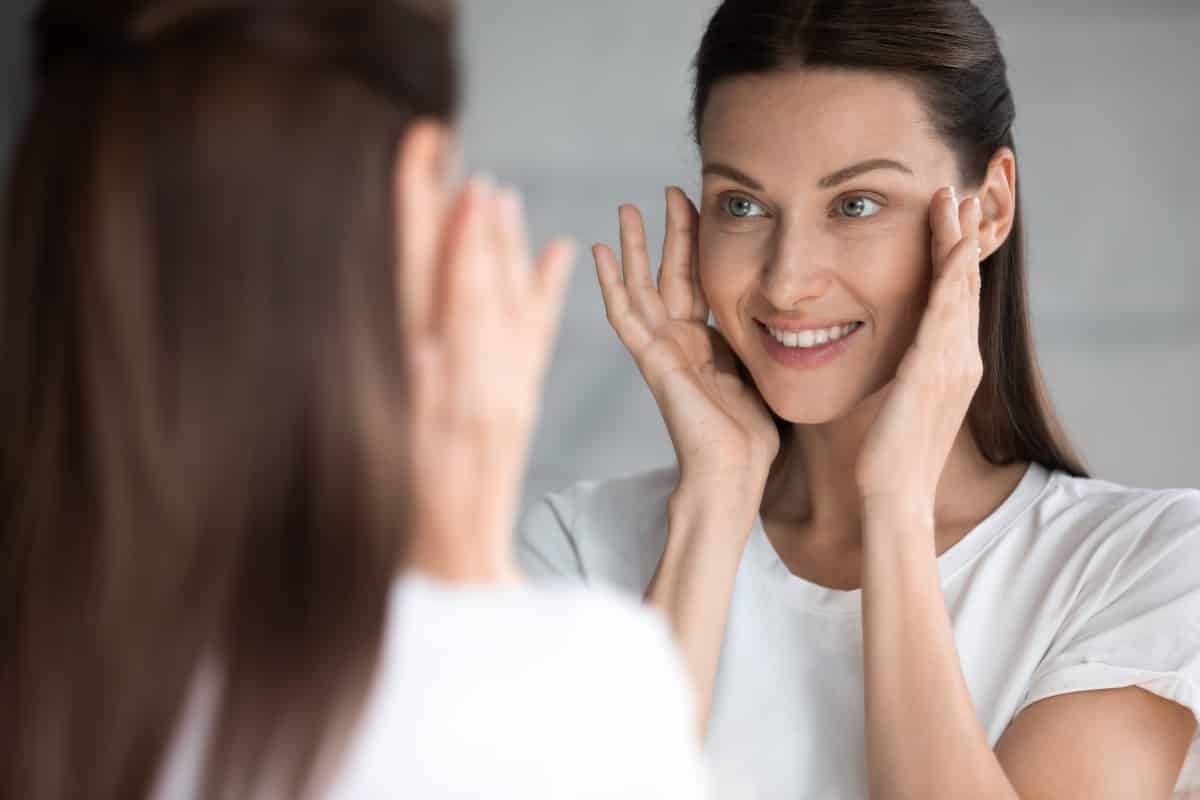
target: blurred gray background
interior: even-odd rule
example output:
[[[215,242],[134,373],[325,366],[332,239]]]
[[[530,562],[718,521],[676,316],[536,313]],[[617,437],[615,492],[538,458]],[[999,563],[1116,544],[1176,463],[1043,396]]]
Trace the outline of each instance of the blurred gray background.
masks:
[[[1200,120],[1200,0],[1141,2],[1113,0],[985,0],[981,4],[1002,37],[1018,107],[1017,137],[1029,229],[1035,333],[1046,379],[1065,425],[1096,475],[1144,486],[1200,486],[1200,249],[1200,158],[1196,143]],[[464,133],[471,163],[494,170],[524,188],[538,235],[569,231],[584,243],[617,241],[616,206],[635,201],[647,216],[653,254],[661,243],[664,185],[675,182],[695,197],[699,168],[688,125],[689,65],[715,0],[466,0],[464,41],[469,81]],[[652,399],[606,322],[586,249],[576,271],[526,492],[527,499],[585,477],[605,477],[672,461],[672,452]]]
[[[981,4],[1001,34],[1018,106],[1017,133],[1030,244],[1035,333],[1045,375],[1061,418],[1096,475],[1140,486],[1200,486],[1200,256],[1194,241],[1200,233],[1200,162],[1196,142],[1200,108],[1200,0],[985,0]],[[582,244],[525,492],[526,500],[583,478],[602,478],[672,462],[672,453],[662,423],[638,373],[607,326],[586,247],[596,241],[617,242],[616,207],[634,201],[646,213],[654,253],[661,244],[663,186],[678,183],[695,196],[699,163],[688,134],[689,64],[714,0],[462,0],[468,101],[462,129],[470,166],[488,169],[523,189],[537,237],[570,232]],[[6,0],[0,13],[1,143],[5,151],[27,100],[24,31],[32,0]]]

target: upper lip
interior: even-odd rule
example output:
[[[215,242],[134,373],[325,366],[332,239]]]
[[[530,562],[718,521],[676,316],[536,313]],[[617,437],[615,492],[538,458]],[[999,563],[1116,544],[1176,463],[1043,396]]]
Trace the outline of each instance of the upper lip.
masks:
[[[767,327],[775,330],[791,332],[798,332],[829,329],[858,322],[860,321],[855,319],[826,320],[816,319],[807,319],[801,320],[776,317],[763,320],[755,318],[756,320]]]

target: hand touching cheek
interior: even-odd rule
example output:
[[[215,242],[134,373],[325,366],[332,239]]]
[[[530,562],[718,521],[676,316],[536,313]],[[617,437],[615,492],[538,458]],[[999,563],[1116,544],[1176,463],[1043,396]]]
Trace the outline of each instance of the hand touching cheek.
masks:
[[[931,210],[933,279],[928,301],[914,340],[902,360],[893,381],[885,389],[884,403],[860,451],[855,476],[863,502],[918,513],[932,518],[936,488],[948,456],[982,376],[982,361],[978,346],[980,274],[979,230],[982,216],[978,198],[970,197],[959,203],[952,189],[938,191]]]

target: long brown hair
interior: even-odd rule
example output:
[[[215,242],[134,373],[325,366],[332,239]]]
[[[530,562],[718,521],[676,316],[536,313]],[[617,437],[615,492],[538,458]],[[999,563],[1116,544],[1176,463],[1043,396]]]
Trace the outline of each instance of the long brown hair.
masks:
[[[392,171],[398,141],[417,116],[451,122],[457,102],[452,10],[430,0],[268,1],[46,0],[35,18],[35,99],[12,160],[0,249],[0,775],[0,796],[27,800],[144,798],[154,786],[200,668],[215,664],[220,686],[203,773],[204,797],[300,796],[315,789],[360,711],[378,659],[390,587],[402,557],[406,520],[403,352],[398,333]]]
[[[874,70],[910,78],[918,87],[928,113],[943,141],[956,153],[962,184],[975,185],[983,180],[991,157],[1003,146],[1016,151],[1012,129],[1016,113],[1005,62],[993,27],[970,0],[725,0],[712,17],[695,59],[693,126],[697,144],[701,143],[701,123],[714,85],[737,76],[803,66]],[[1047,397],[1033,348],[1028,309],[1024,226],[1019,195],[1014,224],[1007,239],[982,266],[980,344],[985,374],[968,413],[968,424],[984,456],[995,465],[1029,460],[1082,477],[1086,471],[1058,424]],[[791,427],[776,417],[782,433]]]

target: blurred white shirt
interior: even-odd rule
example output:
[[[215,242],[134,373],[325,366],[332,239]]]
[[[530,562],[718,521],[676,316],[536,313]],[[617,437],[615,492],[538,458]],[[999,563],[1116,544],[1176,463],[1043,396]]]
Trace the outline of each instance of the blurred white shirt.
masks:
[[[334,800],[385,798],[531,800],[555,798],[688,799],[707,797],[707,779],[701,758],[691,691],[664,621],[630,601],[609,593],[569,587],[461,587],[410,574],[396,583],[378,675],[356,733],[327,795]],[[216,691],[202,679],[195,692],[158,787],[159,800],[193,798]]]

